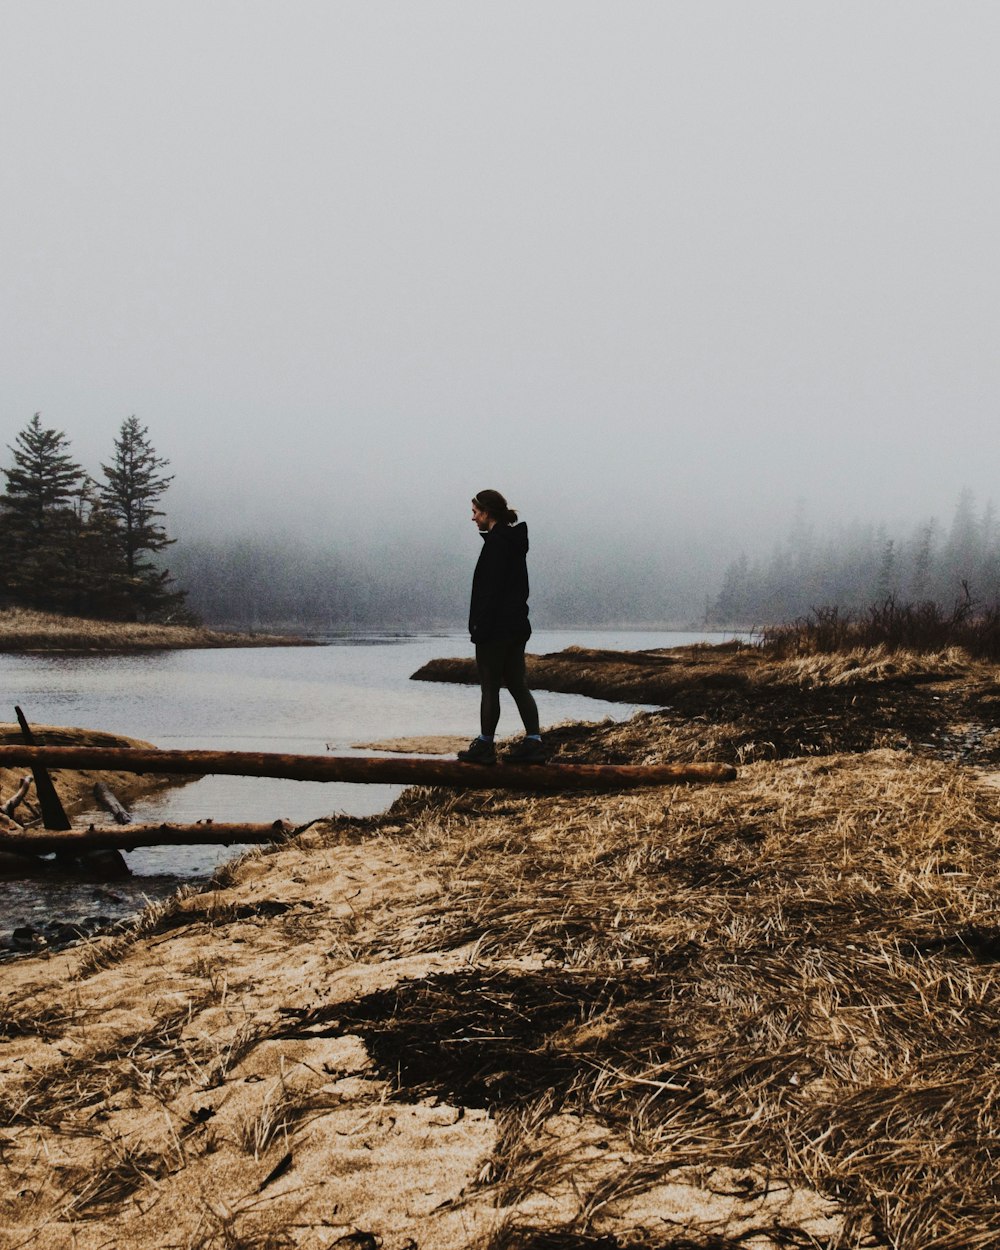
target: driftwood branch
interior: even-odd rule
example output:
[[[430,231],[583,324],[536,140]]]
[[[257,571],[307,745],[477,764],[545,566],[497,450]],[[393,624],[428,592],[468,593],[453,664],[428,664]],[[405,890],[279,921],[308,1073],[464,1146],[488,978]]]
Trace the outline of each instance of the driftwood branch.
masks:
[[[86,829],[70,831],[0,832],[0,852],[39,856],[54,853],[73,856],[95,851],[118,850],[132,850],[141,846],[164,845],[234,845],[267,843],[286,838],[296,831],[295,827],[284,821],[280,820],[265,824],[203,822],[187,825],[165,823],[156,825],[133,825],[103,828],[92,826]]]
[[[666,764],[649,766],[573,764],[488,766],[421,758],[382,758],[359,756],[312,756],[275,753],[191,751],[79,746],[34,746],[0,745],[0,766],[30,766],[36,769],[53,768],[97,769],[160,774],[218,774],[335,782],[444,786],[463,789],[499,789],[523,791],[604,790],[730,781],[737,777],[734,767],[717,763]]]
[[[10,817],[13,817],[15,811],[20,804],[25,798],[32,784],[32,779],[31,775],[26,775],[22,779],[16,791],[11,797],[0,806],[0,814]]]

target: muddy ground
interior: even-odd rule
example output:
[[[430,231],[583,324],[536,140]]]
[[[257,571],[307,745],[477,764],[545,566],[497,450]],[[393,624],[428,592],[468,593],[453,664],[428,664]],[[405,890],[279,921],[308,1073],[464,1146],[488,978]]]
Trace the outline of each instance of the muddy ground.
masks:
[[[556,727],[545,736],[556,758],[639,762],[715,758],[740,765],[735,783],[609,794],[523,796],[489,791],[410,790],[381,818],[331,821],[226,870],[211,888],[146,914],[132,933],[0,967],[0,1246],[383,1247],[387,1250],[669,1250],[851,1246],[951,1250],[999,1244],[1000,1067],[995,1057],[1000,1020],[1000,789],[993,785],[999,692],[995,671],[951,653],[936,657],[857,656],[800,665],[702,651],[648,661],[607,658],[584,665],[606,673],[605,692],[635,700],[673,670],[667,706],[622,725]]]

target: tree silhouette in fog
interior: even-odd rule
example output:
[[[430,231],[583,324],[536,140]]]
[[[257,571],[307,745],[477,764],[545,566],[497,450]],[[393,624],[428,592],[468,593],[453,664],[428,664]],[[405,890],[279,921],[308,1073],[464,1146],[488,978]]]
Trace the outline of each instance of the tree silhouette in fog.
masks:
[[[171,588],[171,575],[149,559],[169,544],[156,504],[172,478],[162,474],[168,462],[155,453],[146,430],[134,416],[123,421],[110,464],[102,466],[105,481],[98,485],[71,456],[67,434],[44,426],[37,412],[9,446],[13,464],[2,470],[7,485],[0,499],[0,588],[5,604],[123,619],[160,619],[181,609],[185,593]]]
[[[132,415],[124,420],[114,444],[114,455],[110,464],[101,464],[104,480],[98,491],[103,510],[113,523],[114,543],[120,554],[119,573],[123,580],[129,618],[134,619],[141,613],[147,617],[179,604],[184,597],[169,589],[170,574],[146,558],[160,552],[172,543],[161,522],[165,514],[156,505],[174,477],[164,473],[170,462],[157,454],[151,443],[147,429]]]
[[[836,607],[854,612],[891,597],[900,602],[933,603],[948,611],[969,593],[981,604],[1000,602],[1000,543],[995,512],[991,503],[978,515],[972,493],[964,490],[958,501],[952,521],[943,536],[937,519],[922,521],[910,534],[891,534],[884,525],[856,524],[840,527],[820,541],[797,520],[768,557],[751,561],[743,552],[731,561],[706,615],[709,624],[753,626],[794,620],[820,608]]]

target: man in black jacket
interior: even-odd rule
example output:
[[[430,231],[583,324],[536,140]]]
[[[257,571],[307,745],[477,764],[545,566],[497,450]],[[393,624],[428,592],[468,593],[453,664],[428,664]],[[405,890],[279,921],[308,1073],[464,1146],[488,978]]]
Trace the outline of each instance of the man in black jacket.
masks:
[[[494,737],[500,714],[500,688],[505,687],[512,694],[525,729],[525,738],[505,756],[510,762],[533,763],[544,761],[537,708],[526,682],[524,651],[532,630],[528,619],[527,528],[499,492],[485,489],[472,499],[472,517],[484,542],[474,573],[469,620],[470,635],[475,647],[481,690],[481,732],[468,748],[457,753],[461,761],[488,764],[496,764]]]

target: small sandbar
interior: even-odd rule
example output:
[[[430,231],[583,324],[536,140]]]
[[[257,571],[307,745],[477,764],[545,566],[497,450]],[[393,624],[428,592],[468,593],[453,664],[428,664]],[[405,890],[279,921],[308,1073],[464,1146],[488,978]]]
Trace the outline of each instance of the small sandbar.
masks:
[[[164,650],[301,646],[322,645],[315,640],[304,637],[245,633],[209,629],[203,626],[95,620],[15,608],[0,610],[0,653],[60,652],[138,652]]]
[[[467,747],[470,740],[469,736],[462,737],[451,735],[427,735],[421,736],[399,737],[352,744],[353,749],[370,750],[408,754],[446,755],[455,753],[460,749]]]

